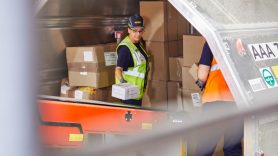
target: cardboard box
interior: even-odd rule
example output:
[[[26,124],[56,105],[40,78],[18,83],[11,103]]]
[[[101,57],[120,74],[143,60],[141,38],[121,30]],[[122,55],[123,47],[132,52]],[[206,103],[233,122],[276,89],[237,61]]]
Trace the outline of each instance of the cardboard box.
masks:
[[[148,77],[149,80],[164,81],[170,80],[169,79],[169,69],[168,48],[168,43],[166,42],[159,42],[147,41],[146,44],[146,49],[148,53],[150,56],[150,69]]]
[[[143,35],[143,39],[145,40],[152,41],[166,41],[168,36],[166,31],[167,29],[166,17],[165,13],[166,9],[165,2],[161,2],[157,1],[158,2],[148,1],[144,1],[140,2],[140,15],[144,18],[145,26],[145,31]]]
[[[189,72],[193,79],[196,81],[198,80],[198,75],[197,77],[198,69],[198,65],[195,63],[194,63],[189,70]]]
[[[167,93],[168,97],[168,101],[167,103],[168,107],[168,111],[173,112],[177,112],[182,111],[184,110],[183,106],[182,91],[182,86],[180,82],[173,82],[169,81],[168,83],[167,81],[168,95]]]
[[[182,67],[182,81],[183,89],[190,90],[194,90],[198,91],[201,89],[196,85],[195,81],[196,82],[189,72],[190,68],[191,67]]]
[[[108,93],[107,98],[107,100],[105,102],[119,103],[121,102],[121,100],[117,98],[113,97],[112,96],[112,86],[110,87],[106,87]]]
[[[178,16],[178,12],[169,2],[157,1],[141,1],[140,4],[140,15],[144,18],[145,22],[145,32],[143,35],[144,40],[151,41],[169,41],[178,40],[182,38],[182,36],[187,28],[186,25],[178,26],[180,22],[179,23]],[[188,21],[184,20],[182,20],[186,22]]]
[[[176,45],[178,45],[177,50],[177,57],[183,57],[183,40],[181,39],[182,40],[178,40],[178,44]]]
[[[63,97],[70,97],[70,92],[71,92],[77,89],[79,87],[71,87],[69,84],[68,78],[63,78],[65,79],[62,79],[61,83],[60,92],[60,96]]]
[[[117,98],[120,99],[124,100],[133,99],[137,98],[139,95],[139,87],[136,85],[135,85],[128,83],[119,83],[121,84],[116,84],[112,85],[112,96]]]
[[[178,41],[168,41],[168,53],[169,51],[168,56],[171,57],[177,57],[178,55]]]
[[[169,60],[169,76],[171,81],[177,81],[182,82],[182,70],[183,58],[181,57],[170,57]]]
[[[182,97],[183,99],[183,105],[184,111],[190,112],[195,111],[200,111],[202,106],[201,97],[202,96],[200,91],[196,91],[188,90],[183,89]]]
[[[205,39],[203,37],[199,36],[184,35],[183,38],[183,55],[184,61],[183,65],[186,66],[190,66],[194,63],[199,61],[202,51],[204,43],[205,43]]]
[[[150,107],[156,109],[167,110],[167,82],[165,81],[148,81],[148,83],[147,88],[143,97],[142,104],[143,107]]]
[[[69,82],[70,86],[88,86],[96,88],[101,88],[110,86],[115,83],[114,74],[116,59],[115,51],[116,49],[116,44],[112,43],[113,44],[104,44],[96,45],[85,47],[70,47],[66,48],[67,59],[68,69]]]

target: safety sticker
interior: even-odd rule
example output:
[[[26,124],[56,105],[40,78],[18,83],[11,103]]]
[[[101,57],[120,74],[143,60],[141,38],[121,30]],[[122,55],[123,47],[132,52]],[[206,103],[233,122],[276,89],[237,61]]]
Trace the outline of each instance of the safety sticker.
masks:
[[[272,66],[272,70],[276,78],[277,80],[278,78],[278,66]]]
[[[93,61],[93,56],[92,51],[84,51],[83,53],[84,57],[84,61],[87,62]]]
[[[141,128],[144,130],[151,130],[152,128],[152,123],[142,123],[141,127],[142,126]]]
[[[255,92],[265,90],[266,88],[264,84],[262,79],[260,78],[256,78],[258,79],[254,79],[248,80],[251,87],[254,93]]]
[[[268,88],[272,88],[277,87],[277,83],[275,78],[270,68],[268,67],[264,67],[266,68],[261,68],[260,70],[262,77]]]
[[[270,42],[268,43],[249,44],[248,46],[249,50],[251,53],[255,61],[259,61],[273,59],[277,59],[278,57],[278,42]]]
[[[82,135],[84,134],[69,134],[69,139],[70,143],[72,141],[83,141],[84,136]]]

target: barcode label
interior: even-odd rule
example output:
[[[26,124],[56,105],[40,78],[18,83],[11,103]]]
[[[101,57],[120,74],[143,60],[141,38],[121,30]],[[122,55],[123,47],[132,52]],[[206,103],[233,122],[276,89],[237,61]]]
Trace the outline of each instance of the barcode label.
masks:
[[[248,80],[251,87],[254,92],[261,91],[266,89],[261,78],[256,78],[258,79],[254,79]]]
[[[201,101],[199,93],[191,93],[192,101],[194,107],[201,107]]]

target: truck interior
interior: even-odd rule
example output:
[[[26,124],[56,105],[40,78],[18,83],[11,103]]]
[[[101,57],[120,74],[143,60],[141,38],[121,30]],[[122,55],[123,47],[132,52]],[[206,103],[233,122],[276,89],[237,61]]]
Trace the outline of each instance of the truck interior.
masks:
[[[38,0],[34,2],[38,36],[40,64],[39,72],[40,82],[38,98],[38,107],[40,119],[40,130],[43,145],[48,149],[79,149],[84,146],[96,147],[110,141],[111,138],[119,138],[155,128],[169,120],[179,122],[175,117],[180,115],[184,117],[185,112],[170,111],[162,107],[140,107],[123,104],[114,99],[108,101],[81,99],[69,97],[61,97],[61,81],[68,76],[68,69],[66,51],[66,47],[78,47],[102,44],[116,43],[115,32],[123,32],[127,27],[127,18],[136,13],[142,13],[143,9],[140,3],[149,7],[150,13],[152,8],[148,5],[149,1],[129,0],[78,0]],[[162,2],[174,8],[182,19],[187,21],[185,34],[204,37],[208,43],[239,108],[244,111],[264,105],[278,103],[276,96],[278,89],[278,8],[278,3],[274,0],[236,0],[232,1],[226,0],[170,0]],[[263,115],[247,118],[245,122],[244,155],[253,155],[262,150],[267,155],[272,155],[277,151],[273,147],[277,146],[277,141],[272,140],[277,137],[276,132],[266,128],[277,129],[277,116],[275,112],[267,116]],[[177,155],[191,155],[183,150],[184,142],[173,145],[179,146]],[[161,53],[161,62],[166,61]],[[154,69],[160,64],[151,64]],[[146,25],[152,20],[147,18]],[[171,31],[166,32],[170,37]],[[155,93],[160,94],[158,88]],[[145,33],[151,34],[147,29]],[[147,46],[151,44],[147,40]],[[190,46],[194,47],[194,41]],[[169,135],[176,132],[173,130]],[[158,74],[164,73],[161,70]],[[199,46],[197,50],[203,48]],[[177,40],[182,41],[181,37]]]

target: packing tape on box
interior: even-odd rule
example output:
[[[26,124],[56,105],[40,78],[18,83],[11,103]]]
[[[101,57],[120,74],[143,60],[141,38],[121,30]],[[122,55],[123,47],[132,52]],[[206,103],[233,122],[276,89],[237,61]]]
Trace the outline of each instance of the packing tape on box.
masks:
[[[84,63],[78,62],[80,63],[68,63],[68,69],[69,71],[82,72],[93,72],[108,71],[115,68],[115,66],[105,66],[105,63],[104,62],[100,63]]]

